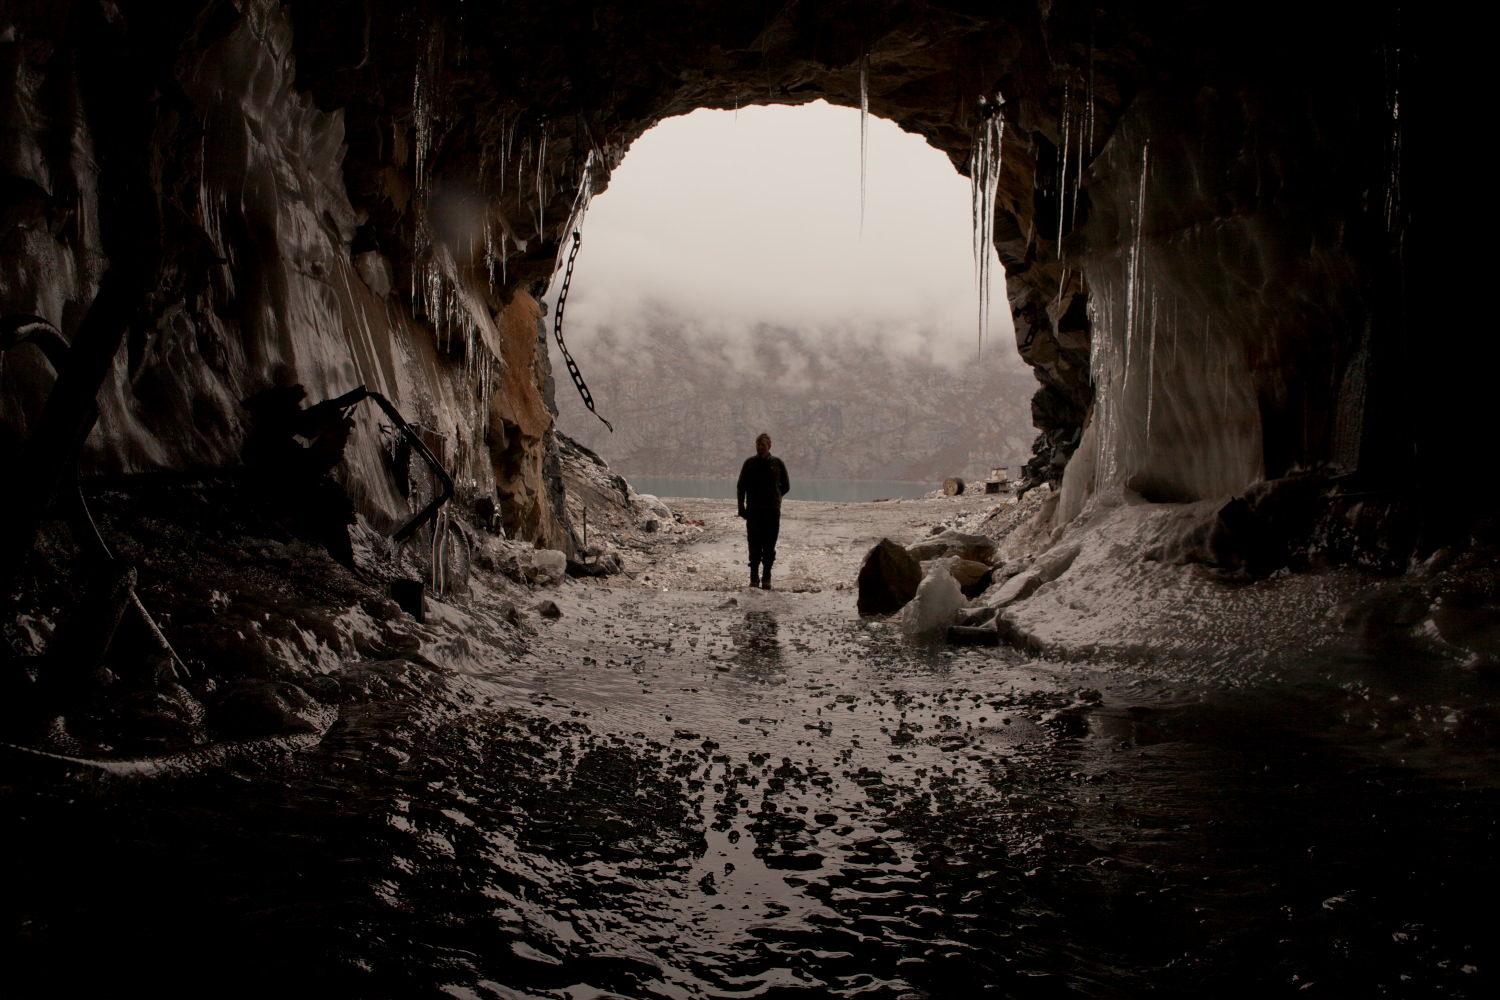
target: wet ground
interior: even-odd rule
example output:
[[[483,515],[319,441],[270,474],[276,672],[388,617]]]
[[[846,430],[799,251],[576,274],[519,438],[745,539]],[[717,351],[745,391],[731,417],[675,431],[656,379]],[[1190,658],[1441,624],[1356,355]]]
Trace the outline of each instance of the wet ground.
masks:
[[[318,748],[295,759],[241,760],[172,782],[6,786],[13,995],[117,995],[123,983],[161,995],[562,998],[1211,996],[1483,996],[1495,989],[1499,720],[1491,678],[1447,665],[1316,654],[1244,686],[1194,679],[1191,664],[1058,664],[1007,651],[904,641],[894,625],[854,614],[853,571],[875,536],[907,542],[984,504],[963,498],[888,505],[791,505],[773,591],[742,588],[737,522],[728,502],[672,501],[703,529],[663,533],[633,555],[635,580],[571,583],[550,592],[563,617],[537,623],[526,652],[464,658],[469,707],[403,702],[350,705]]]

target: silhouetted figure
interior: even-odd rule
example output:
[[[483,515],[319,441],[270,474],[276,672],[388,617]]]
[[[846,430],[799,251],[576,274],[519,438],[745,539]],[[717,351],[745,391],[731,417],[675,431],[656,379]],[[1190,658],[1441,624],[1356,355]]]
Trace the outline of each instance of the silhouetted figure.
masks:
[[[353,508],[342,486],[328,474],[341,460],[354,423],[342,409],[321,403],[305,409],[301,404],[307,394],[303,387],[295,384],[271,387],[241,402],[254,420],[241,454],[252,475],[251,482],[278,521],[301,539],[324,546],[338,563],[353,568],[353,557],[347,527],[354,522]]]
[[[771,440],[768,434],[762,433],[755,439],[756,454],[744,462],[737,483],[738,515],[746,520],[750,573],[750,586],[770,590],[772,569],[776,553],[782,498],[790,489],[788,473],[783,462],[770,454]]]

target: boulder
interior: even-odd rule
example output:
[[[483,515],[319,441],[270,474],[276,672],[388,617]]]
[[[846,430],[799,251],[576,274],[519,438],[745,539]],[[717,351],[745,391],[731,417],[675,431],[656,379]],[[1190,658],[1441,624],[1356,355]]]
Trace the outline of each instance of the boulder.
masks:
[[[1028,597],[1033,593],[1045,582],[1041,575],[1034,570],[1029,570],[1009,579],[1000,589],[993,599],[986,597],[986,603],[998,608]]]
[[[558,550],[539,548],[520,554],[520,564],[527,580],[539,584],[551,584],[560,582],[567,574],[567,559],[565,554]]]
[[[986,563],[962,558],[953,558],[949,565],[949,571],[957,582],[966,597],[972,597],[986,589],[992,578],[993,569]]]
[[[956,619],[956,625],[970,627],[978,627],[988,625],[993,628],[993,623],[997,615],[997,608],[989,606],[980,606],[961,609]]]
[[[950,528],[932,537],[913,544],[906,551],[919,561],[952,556],[992,566],[996,559],[997,545],[994,540],[982,535],[964,533]]]
[[[914,597],[922,579],[921,564],[903,548],[889,539],[883,538],[867,554],[857,577],[858,594],[857,609],[861,615],[887,614],[896,612]]]

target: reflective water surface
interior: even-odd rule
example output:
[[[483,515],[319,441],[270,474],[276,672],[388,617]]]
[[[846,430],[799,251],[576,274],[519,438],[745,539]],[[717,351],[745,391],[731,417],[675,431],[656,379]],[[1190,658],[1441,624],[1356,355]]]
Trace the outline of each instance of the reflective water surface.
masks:
[[[41,800],[7,785],[7,913],[20,929],[6,967],[36,995],[114,995],[120,983],[150,984],[156,995],[624,998],[1487,995],[1493,986],[1499,719],[1490,679],[1444,665],[1289,662],[1278,680],[1236,690],[1192,682],[1191,664],[1155,671],[1052,665],[1011,652],[909,644],[888,625],[854,617],[849,593],[686,593],[576,587],[524,656],[479,672],[476,698],[437,709],[351,704],[318,750],[291,763],[247,761],[171,783],[56,782]]]

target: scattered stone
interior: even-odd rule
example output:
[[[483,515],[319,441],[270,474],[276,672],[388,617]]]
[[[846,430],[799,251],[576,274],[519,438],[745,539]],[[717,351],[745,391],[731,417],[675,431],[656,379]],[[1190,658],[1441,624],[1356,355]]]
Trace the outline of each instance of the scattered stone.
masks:
[[[1051,582],[1059,578],[1069,569],[1081,550],[1081,544],[1074,544],[1055,547],[1040,557],[1032,567],[1032,571],[1038,575],[1042,582]]]
[[[858,575],[857,582],[859,592],[857,608],[860,615],[889,614],[899,610],[914,597],[922,580],[922,566],[906,550],[887,538],[883,538],[867,554]]]
[[[1035,570],[1029,570],[1009,579],[993,598],[986,596],[985,601],[995,608],[999,608],[1031,596],[1045,581]]]
[[[276,733],[319,732],[327,728],[332,711],[314,700],[303,688],[288,682],[249,679],[240,681],[226,691],[220,699],[212,716],[213,725],[226,735],[235,738],[246,738]]]
[[[598,578],[621,573],[623,569],[621,558],[617,552],[607,552],[586,560],[567,560],[567,575],[577,578]]]
[[[536,606],[536,612],[542,617],[550,619],[559,619],[563,614],[556,602],[549,599],[541,602]]]
[[[191,693],[178,684],[169,684],[155,689],[132,692],[115,701],[110,710],[117,728],[115,739],[122,746],[155,745],[179,746],[201,743],[205,738],[200,726],[205,714],[204,708]]]
[[[398,767],[409,762],[411,758],[409,754],[395,747],[387,746],[380,746],[370,751],[370,759],[375,763],[393,767]]]
[[[947,639],[950,644],[961,645],[999,646],[999,633],[992,623],[989,627],[977,626],[954,625],[949,627],[947,633]]]
[[[972,627],[978,627],[994,621],[998,613],[997,608],[989,606],[960,609],[957,620],[957,625]]]
[[[524,575],[529,582],[540,584],[554,584],[560,582],[567,574],[567,558],[563,552],[551,549],[538,548],[520,554],[520,562]]]
[[[966,597],[973,597],[988,586],[993,570],[988,564],[959,557],[953,559],[949,566],[949,570],[959,585]]]
[[[518,627],[524,625],[524,617],[514,603],[509,601],[502,601],[497,604],[495,608],[500,619],[513,626]]]

